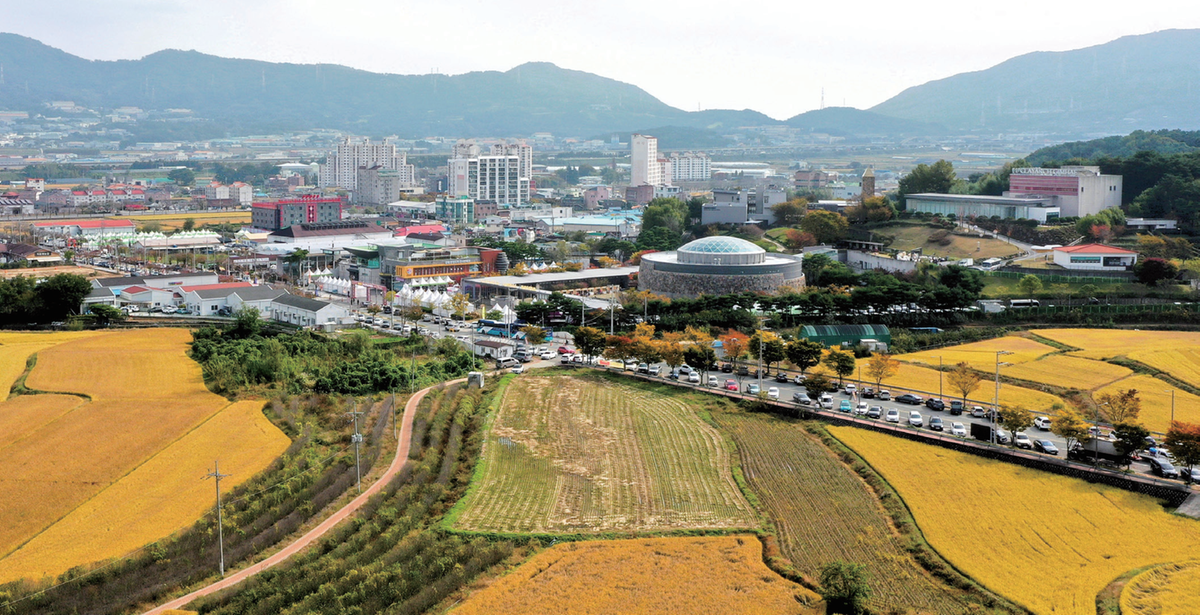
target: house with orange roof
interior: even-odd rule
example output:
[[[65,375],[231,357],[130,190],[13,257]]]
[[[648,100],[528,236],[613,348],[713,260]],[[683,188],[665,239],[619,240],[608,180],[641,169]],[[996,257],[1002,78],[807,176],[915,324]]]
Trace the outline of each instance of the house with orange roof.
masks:
[[[1136,264],[1138,256],[1137,252],[1112,246],[1091,243],[1071,246],[1058,247],[1053,249],[1054,263],[1067,269],[1082,270],[1123,271],[1130,270]]]

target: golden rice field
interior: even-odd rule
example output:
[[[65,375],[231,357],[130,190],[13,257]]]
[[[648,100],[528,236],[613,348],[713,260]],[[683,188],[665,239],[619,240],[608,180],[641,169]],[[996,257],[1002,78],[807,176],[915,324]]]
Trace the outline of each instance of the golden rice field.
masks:
[[[897,374],[889,378],[883,380],[883,388],[889,388],[895,396],[900,387],[922,391],[924,395],[936,396],[939,390],[939,372],[935,369],[927,368],[901,362]],[[1055,403],[1062,403],[1058,397],[1041,391],[1002,383],[1000,395],[1000,400],[1002,404],[1018,405],[1034,410],[1046,410]],[[994,384],[992,379],[985,378],[969,398],[982,403],[991,403],[994,397]],[[943,373],[941,382],[942,398],[949,400],[961,398],[961,393],[955,390],[951,384],[947,373]],[[873,382],[866,374],[867,359],[859,359],[858,363],[862,368],[863,379],[873,386]]]
[[[1146,428],[1154,432],[1165,433],[1169,427],[1171,415],[1171,385],[1163,381],[1150,376],[1139,374],[1114,383],[1096,391],[1092,397],[1104,393],[1115,393],[1120,390],[1137,389],[1141,403],[1141,411],[1138,419]],[[1200,424],[1200,398],[1182,390],[1175,390],[1175,420]]]
[[[121,216],[112,219],[130,219],[139,224],[143,224],[151,222],[157,223],[164,231],[174,230],[182,227],[187,219],[192,219],[198,228],[206,224],[219,224],[223,223],[242,224],[251,224],[251,212],[215,212],[198,212],[183,214],[176,213],[164,214],[151,214],[131,216]]]
[[[455,615],[520,615],[682,614],[730,615],[755,614],[807,614],[825,611],[816,605],[820,598],[810,591],[779,576],[763,563],[761,543],[753,536],[662,538],[562,543],[544,551],[471,596],[451,613]]]
[[[229,488],[248,479],[267,463],[261,430],[273,431],[272,447],[284,435],[260,418],[249,423],[245,409],[205,390],[198,365],[184,354],[191,335],[186,331],[161,329],[95,333],[56,333],[36,338],[38,343],[60,342],[39,349],[37,363],[25,382],[30,389],[78,395],[22,395],[0,404],[0,427],[20,424],[15,436],[0,438],[0,531],[0,558],[7,558],[32,540],[75,532],[60,542],[93,543],[87,556],[112,557],[128,551],[127,542],[105,542],[97,527],[55,524],[78,518],[95,497],[94,506],[108,505],[113,524],[122,522],[119,510],[144,511],[139,523],[148,529],[137,540],[154,533],[154,540],[192,522],[199,513],[186,512],[189,500],[179,492],[167,499],[147,487],[117,489],[122,497],[102,496],[124,481],[136,481],[139,468],[185,441],[200,447],[218,448],[246,462],[247,473],[231,478]],[[190,463],[176,451],[169,473],[157,476],[161,482],[192,480],[198,483],[215,454],[196,451]],[[53,569],[60,571],[92,560],[72,560],[73,555],[60,554],[56,562],[32,570],[0,561],[12,578]],[[0,333],[0,356],[15,348],[33,337]],[[225,439],[216,444],[208,432],[224,425]],[[241,424],[231,430],[227,418]],[[196,430],[207,421],[215,427]],[[228,418],[217,415],[228,406]],[[148,509],[155,512],[153,518],[143,516]]]
[[[952,366],[960,362],[965,362],[982,371],[990,371],[994,369],[997,351],[1005,350],[1014,353],[1000,357],[1002,361],[1017,364],[1035,360],[1047,354],[1057,352],[1056,348],[1023,337],[1008,336],[950,347],[899,355],[894,357],[902,361],[932,365],[937,366],[940,355],[943,365]]]
[[[264,417],[261,401],[241,401],[226,407],[204,423],[160,451],[0,561],[0,582],[25,577],[57,576],[79,562],[97,561],[124,554],[188,526],[213,506],[212,484],[199,479],[219,455],[221,472],[231,475],[231,482],[249,478],[269,465],[290,443],[289,439]]]
[[[1104,358],[1127,355],[1128,353],[1144,349],[1171,348],[1190,347],[1200,345],[1200,332],[1162,331],[1140,331],[1129,329],[1046,329],[1036,331],[1037,335],[1050,339],[1063,344],[1083,349],[1078,355],[1093,358]]]
[[[1094,615],[1096,595],[1115,578],[1130,570],[1156,563],[1193,560],[1200,551],[1200,521],[1170,515],[1150,497],[856,428],[830,427],[830,432],[859,454],[889,481],[906,503],[929,543],[945,558],[979,583],[1040,615]]]
[[[650,393],[596,377],[538,376],[526,375],[510,384],[484,445],[482,478],[473,485],[454,526],[468,530],[519,532],[583,532],[713,528],[747,528],[755,526],[755,514],[732,477],[731,459],[720,434],[677,398]]]
[[[1059,354],[1002,368],[1000,373],[1004,376],[1070,389],[1092,390],[1129,376],[1134,372],[1126,368],[1097,360]]]
[[[25,370],[28,358],[39,351],[71,340],[94,336],[96,332],[33,333],[0,332],[0,399],[7,397],[13,384]]]
[[[1200,601],[1200,559],[1188,562],[1169,564],[1153,568],[1137,575],[1127,583],[1121,594],[1120,601],[1122,615],[1191,615],[1197,612]]]
[[[743,474],[776,527],[780,552],[809,578],[818,579],[821,565],[838,560],[866,565],[873,593],[870,605],[881,614],[893,609],[917,613],[956,615],[965,612],[968,607],[952,595],[956,592],[930,577],[905,550],[904,543],[877,499],[861,478],[812,435],[798,425],[761,414],[714,412],[713,417],[736,442]]]
[[[1167,373],[1176,378],[1195,387],[1200,387],[1200,346],[1175,345],[1159,349],[1151,348],[1129,352],[1126,356],[1130,359],[1135,360]]]

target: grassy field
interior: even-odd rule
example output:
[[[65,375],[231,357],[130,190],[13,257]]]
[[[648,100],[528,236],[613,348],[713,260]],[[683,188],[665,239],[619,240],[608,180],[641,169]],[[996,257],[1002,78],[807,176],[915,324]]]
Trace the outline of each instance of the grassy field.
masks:
[[[1126,368],[1100,361],[1078,357],[1056,354],[1033,361],[1025,362],[1002,368],[1002,375],[1069,389],[1092,390],[1129,376],[1134,372]]]
[[[924,226],[897,225],[878,229],[879,234],[893,236],[894,240],[888,247],[895,250],[908,251],[921,248],[924,255],[958,259],[970,258],[979,260],[996,257],[1008,257],[1020,254],[1021,250],[1002,240],[951,235],[952,243],[946,247],[937,242],[931,242],[927,240],[937,229]]]
[[[634,614],[801,614],[818,612],[805,604],[815,604],[820,599],[807,589],[783,579],[763,564],[761,543],[753,536],[661,538],[566,543],[550,548],[472,596],[450,613],[454,615],[559,614],[567,615]]]
[[[989,275],[983,278],[985,286],[981,294],[985,298],[1027,298],[1028,295],[1018,288],[1019,278],[1002,277]],[[1102,280],[1098,283],[1092,280],[1087,281],[1069,282],[1063,283],[1076,298],[1080,288],[1088,284],[1094,284],[1098,289],[1097,296],[1102,298],[1105,293],[1123,293],[1127,292],[1142,293],[1146,292],[1146,287],[1135,283],[1126,283],[1120,282],[1106,283]],[[1164,287],[1159,287],[1161,291],[1180,294],[1188,292],[1190,288],[1185,285],[1171,285]],[[1038,295],[1044,297],[1051,284],[1047,283],[1043,292]],[[1055,273],[1047,270],[1046,274]]]
[[[1120,606],[1123,615],[1191,615],[1197,612],[1197,601],[1200,594],[1200,560],[1159,566],[1138,574],[1123,588],[1120,599]]]
[[[1097,592],[1126,571],[1151,564],[1194,559],[1200,547],[1200,522],[1166,513],[1155,499],[1120,490],[855,428],[831,427],[829,431],[859,454],[889,481],[906,503],[929,543],[952,564],[985,586],[1040,615],[1094,615]]]
[[[0,519],[0,581],[60,571],[98,559],[122,555],[130,549],[166,535],[196,520],[212,491],[199,479],[219,456],[243,468],[222,487],[233,488],[266,466],[286,446],[287,438],[265,420],[253,401],[253,413],[206,390],[198,367],[185,353],[191,335],[185,330],[157,329],[93,334],[0,334],[0,357],[9,352],[23,355],[30,345],[38,346],[37,363],[24,382],[29,389],[75,395],[21,395],[0,404],[0,426],[20,424],[19,438],[0,438]],[[101,508],[114,528],[132,522],[141,529],[125,538],[83,521],[90,507]],[[37,553],[33,541],[53,541],[59,554]],[[150,485],[172,486],[170,496]],[[153,468],[153,480],[145,475]]]
[[[589,532],[754,527],[754,513],[732,478],[731,457],[717,431],[700,419],[685,403],[671,397],[649,393],[596,377],[542,376],[527,375],[510,384],[484,446],[482,467],[454,525],[463,530],[514,532]]]
[[[870,574],[873,597],[870,605],[882,613],[891,608],[913,612],[951,615],[965,612],[967,606],[952,597],[954,592],[928,576],[904,549],[905,539],[898,534],[881,505],[860,477],[838,459],[828,448],[798,425],[765,415],[714,411],[713,416],[737,444],[743,474],[776,527],[781,553],[809,578],[818,579],[821,564],[838,560],[865,564]]]

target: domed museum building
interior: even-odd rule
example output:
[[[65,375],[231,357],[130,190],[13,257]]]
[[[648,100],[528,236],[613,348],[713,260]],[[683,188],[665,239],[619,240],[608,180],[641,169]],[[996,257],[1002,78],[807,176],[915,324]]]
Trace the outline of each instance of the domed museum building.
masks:
[[[805,286],[801,255],[769,254],[757,245],[741,239],[725,236],[711,236],[695,240],[682,246],[676,251],[651,253],[642,256],[638,281],[639,289],[668,297],[694,297],[702,294],[719,295],[746,292],[774,292],[785,286],[798,291]]]

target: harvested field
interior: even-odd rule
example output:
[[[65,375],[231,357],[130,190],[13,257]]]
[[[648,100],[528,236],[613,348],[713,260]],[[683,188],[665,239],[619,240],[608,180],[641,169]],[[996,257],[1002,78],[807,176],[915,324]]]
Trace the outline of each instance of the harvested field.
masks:
[[[1003,368],[1001,373],[1005,376],[1069,389],[1092,390],[1131,375],[1132,371],[1123,367],[1096,360],[1059,354],[1048,356],[1034,361],[1026,362]]]
[[[925,396],[937,396],[939,389],[939,374],[938,370],[905,363],[901,363],[896,375],[883,381],[883,388],[890,389],[893,395],[898,394],[898,387],[919,390]],[[1004,383],[1001,387],[1000,397],[1001,403],[1021,406],[1034,410],[1044,410],[1061,401],[1057,396],[1035,390]],[[990,403],[994,396],[994,386],[989,378],[985,378],[970,398],[980,402]],[[943,372],[941,385],[944,400],[960,399],[962,394],[953,388],[947,374]],[[865,378],[867,359],[862,359],[857,362],[862,366]],[[866,384],[873,386],[875,382],[871,381]]]
[[[896,532],[883,508],[862,479],[813,436],[798,425],[765,415],[717,412],[712,415],[737,444],[744,476],[772,519],[777,530],[781,553],[809,578],[818,579],[821,565],[837,560],[866,564],[873,592],[871,606],[881,613],[893,608],[914,612],[956,615],[968,607],[952,597],[953,591],[928,576],[904,549],[905,540]]]
[[[1137,575],[1124,587],[1120,599],[1121,611],[1123,615],[1193,615],[1197,610],[1197,601],[1200,594],[1200,560],[1182,563],[1170,564],[1153,568]]]
[[[553,614],[557,615],[644,614],[803,614],[819,612],[813,607],[820,599],[808,590],[782,578],[763,564],[761,543],[753,536],[662,538],[565,543],[550,548],[473,595],[451,613],[455,615]]]
[[[516,379],[509,387],[484,445],[481,471],[465,501],[454,527],[466,530],[513,532],[587,532],[754,527],[754,512],[733,480],[730,455],[720,435],[681,401],[594,377],[529,376]]]
[[[1114,579],[1130,570],[1155,563],[1192,560],[1200,547],[1200,522],[1167,513],[1156,500],[1129,492],[851,427],[832,427],[828,430],[859,454],[889,481],[906,503],[929,543],[947,560],[985,586],[1040,615],[1094,615],[1096,595]]]
[[[1035,360],[1047,354],[1057,352],[1056,348],[1023,337],[1007,336],[967,344],[901,355],[896,355],[896,359],[907,362],[922,363],[936,366],[940,355],[945,366],[952,366],[960,362],[965,362],[982,371],[990,371],[994,369],[997,351],[1006,350],[1014,353],[1002,356],[1002,361],[1017,364]]]
[[[1139,374],[1116,382],[1097,390],[1093,396],[1104,393],[1115,393],[1120,390],[1136,389],[1141,402],[1141,410],[1138,419],[1146,428],[1154,432],[1165,433],[1169,427],[1171,415],[1171,393],[1167,390],[1173,387],[1167,383],[1151,376]],[[1175,390],[1175,414],[1176,420],[1195,423],[1200,423],[1200,398],[1182,390]]]
[[[221,470],[235,480],[249,478],[269,465],[289,444],[288,438],[270,423],[261,412],[262,402],[245,401],[232,404],[69,513],[65,517],[0,561],[0,582],[28,576],[58,575],[81,562],[92,562],[122,555],[189,525],[213,506],[212,483],[199,480],[206,468],[211,469],[214,455],[220,455]]]
[[[0,279],[6,279],[21,276],[44,278],[59,274],[72,274],[79,275],[89,278],[104,278],[117,277],[117,274],[88,267],[69,265],[61,266],[0,270]]]
[[[270,462],[286,444],[286,438],[257,411],[262,402],[249,402],[257,418],[247,414],[246,408],[213,394],[204,387],[199,368],[185,353],[191,334],[182,330],[140,330],[123,332],[31,334],[0,333],[0,357],[8,352],[18,356],[36,346],[39,360],[25,382],[30,389],[78,395],[22,395],[0,404],[0,426],[21,425],[14,435],[0,440],[0,519],[0,567],[8,579],[66,569],[93,561],[73,556],[110,558],[186,526],[200,514],[198,494],[207,491],[199,479],[218,454],[227,454],[245,469],[222,487],[238,485]],[[127,527],[110,535],[77,520],[89,505],[101,508],[113,527],[136,517],[137,532]],[[18,549],[32,540],[56,538],[55,556],[26,569],[32,548],[10,561]],[[169,497],[152,489],[150,484],[173,486]],[[157,468],[154,482],[144,478],[142,467]],[[174,461],[143,466],[157,457]],[[159,494],[141,500],[130,493]],[[228,406],[226,416],[210,420]]]

